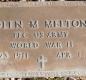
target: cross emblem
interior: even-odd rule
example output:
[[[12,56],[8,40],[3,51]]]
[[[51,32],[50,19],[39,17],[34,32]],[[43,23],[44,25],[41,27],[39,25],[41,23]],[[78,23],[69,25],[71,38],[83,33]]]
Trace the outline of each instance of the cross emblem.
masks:
[[[39,64],[40,70],[44,70],[45,68],[45,63],[47,62],[47,58],[42,55],[38,57],[37,61]]]

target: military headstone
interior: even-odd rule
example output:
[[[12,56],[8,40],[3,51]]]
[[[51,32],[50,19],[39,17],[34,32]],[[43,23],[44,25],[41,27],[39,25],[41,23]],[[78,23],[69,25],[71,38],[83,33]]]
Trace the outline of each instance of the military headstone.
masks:
[[[0,5],[0,77],[32,77],[36,76],[41,77],[47,76],[45,77],[62,76],[81,75],[86,75],[86,4],[81,1],[82,2],[50,2],[31,2],[21,1],[17,3],[11,2],[7,2],[5,3],[1,2]]]

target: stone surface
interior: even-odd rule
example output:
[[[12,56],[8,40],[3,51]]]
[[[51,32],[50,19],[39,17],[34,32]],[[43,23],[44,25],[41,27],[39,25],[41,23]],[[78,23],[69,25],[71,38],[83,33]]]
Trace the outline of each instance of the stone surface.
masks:
[[[42,7],[18,8],[0,8],[0,71],[39,71],[39,65],[37,61],[38,57],[42,55],[46,57],[47,59],[45,65],[42,65],[43,70],[46,71],[56,71],[58,72],[60,70],[72,70],[85,69],[86,65],[86,29],[85,31],[86,25],[85,21],[86,19],[86,8],[85,6],[75,7],[70,7],[64,6],[66,7],[60,6],[52,6],[48,7]],[[59,20],[63,22],[63,23],[67,20],[70,22],[68,23],[72,25],[68,27],[67,28],[67,24],[60,26],[60,25],[57,21]],[[50,20],[55,22],[51,22],[53,24],[50,24],[51,28],[48,28]],[[46,23],[47,19],[49,21]],[[64,27],[65,25],[65,29]]]

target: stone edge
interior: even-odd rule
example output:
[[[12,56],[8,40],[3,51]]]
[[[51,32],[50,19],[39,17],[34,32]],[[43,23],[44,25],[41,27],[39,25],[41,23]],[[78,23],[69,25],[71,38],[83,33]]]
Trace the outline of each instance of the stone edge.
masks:
[[[29,1],[31,2],[25,2],[21,1],[19,2],[0,2],[0,8],[6,7],[7,8],[12,8],[25,7],[30,7],[28,8],[33,7],[46,7],[59,6],[64,6],[71,7],[78,6],[76,7],[80,6],[84,6],[85,8],[86,4],[86,1],[52,1],[38,2],[33,2]]]

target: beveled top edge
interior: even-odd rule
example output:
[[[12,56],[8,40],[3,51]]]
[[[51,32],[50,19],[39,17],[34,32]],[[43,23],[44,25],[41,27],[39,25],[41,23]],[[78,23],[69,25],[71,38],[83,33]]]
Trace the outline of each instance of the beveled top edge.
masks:
[[[54,7],[60,6],[73,7],[74,7],[78,6],[76,7],[83,6],[85,7],[86,6],[86,2],[84,1],[52,1],[38,2],[39,1],[35,2],[30,2],[32,1],[28,2],[21,1],[19,2],[0,2],[0,8],[4,8],[2,7],[6,8],[5,7],[10,8],[14,7],[12,8],[23,7],[29,7],[27,8],[34,7],[49,7],[56,6]]]

